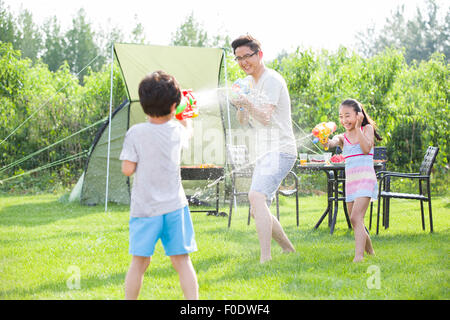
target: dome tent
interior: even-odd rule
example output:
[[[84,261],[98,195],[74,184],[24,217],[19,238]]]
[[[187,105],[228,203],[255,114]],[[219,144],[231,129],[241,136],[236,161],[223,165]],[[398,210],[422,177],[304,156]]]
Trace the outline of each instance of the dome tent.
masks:
[[[111,124],[107,121],[98,132],[91,147],[84,172],[69,197],[72,201],[77,200],[86,205],[105,203],[107,174],[109,124],[111,132],[109,141],[110,147],[109,158],[108,191],[107,197],[110,202],[129,204],[130,200],[130,179],[121,173],[121,162],[119,158],[125,134],[132,125],[147,121],[139,102],[138,89],[140,81],[148,74],[157,70],[162,70],[176,77],[182,89],[193,89],[193,92],[217,89],[220,81],[220,72],[224,57],[223,49],[211,48],[159,46],[153,45],[121,44],[117,42],[114,46],[114,56],[120,68],[124,80],[128,98],[111,116]],[[217,99],[200,109],[200,116],[193,120],[194,136],[188,149],[183,150],[182,165],[198,165],[207,163],[221,166],[225,166],[225,133],[221,108]]]

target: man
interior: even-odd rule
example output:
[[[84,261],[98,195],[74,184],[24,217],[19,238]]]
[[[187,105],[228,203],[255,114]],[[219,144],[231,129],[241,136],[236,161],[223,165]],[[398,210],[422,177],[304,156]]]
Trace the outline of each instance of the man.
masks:
[[[295,138],[293,132],[291,118],[290,99],[286,83],[280,74],[273,70],[265,67],[260,43],[249,34],[238,38],[232,42],[233,51],[241,69],[248,75],[245,80],[249,81],[253,92],[247,96],[241,95],[231,101],[238,108],[237,117],[242,126],[250,123],[252,128],[256,131],[258,151],[258,157],[252,177],[252,182],[248,196],[250,203],[252,216],[255,220],[261,251],[260,262],[263,263],[271,259],[271,238],[275,239],[285,252],[294,252],[295,250],[277,219],[271,213],[269,207],[278,188],[295,163],[297,154]],[[264,149],[259,148],[264,145]]]

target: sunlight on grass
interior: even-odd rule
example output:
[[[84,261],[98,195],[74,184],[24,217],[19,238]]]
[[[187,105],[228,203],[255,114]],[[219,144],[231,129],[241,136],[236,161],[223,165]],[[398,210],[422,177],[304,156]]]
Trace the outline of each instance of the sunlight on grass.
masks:
[[[348,229],[342,210],[339,211],[335,233],[330,236],[326,218],[316,231],[313,227],[325,208],[325,197],[300,197],[300,227],[295,226],[295,199],[282,199],[280,220],[297,251],[290,254],[283,254],[279,246],[273,241],[272,252],[273,260],[263,265],[259,264],[259,245],[253,221],[247,226],[247,208],[243,205],[233,217],[231,227],[227,229],[227,218],[207,216],[203,213],[192,213],[199,251],[190,255],[198,276],[200,299],[202,299],[381,299],[449,299],[449,228],[450,224],[448,198],[433,198],[433,216],[435,232],[430,234],[427,214],[426,231],[422,231],[419,202],[400,200],[391,202],[390,229],[380,228],[380,234],[375,236],[376,216],[375,210],[371,233],[376,255],[358,264],[353,264],[354,240],[352,231]],[[0,196],[0,299],[123,299],[123,285],[131,257],[128,253],[128,226],[129,212],[127,206],[111,205],[107,214],[102,206],[92,207],[61,203],[55,195]],[[140,299],[183,299],[177,276],[159,242],[149,269],[145,276]],[[372,288],[367,283],[374,275],[369,272],[372,265],[378,272],[380,289]],[[78,277],[79,290],[74,286]],[[366,226],[370,224],[366,213]],[[225,203],[222,211],[228,212]]]

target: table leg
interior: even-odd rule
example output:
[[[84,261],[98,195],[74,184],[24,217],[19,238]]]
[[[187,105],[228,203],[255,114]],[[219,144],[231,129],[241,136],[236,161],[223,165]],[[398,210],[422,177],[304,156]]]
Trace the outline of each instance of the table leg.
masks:
[[[232,193],[232,197],[231,195],[230,200],[229,212],[228,221],[228,228],[230,228],[231,223],[231,219],[232,215],[234,195]]]
[[[332,209],[330,207],[330,203],[329,203],[327,208],[319,220],[316,224],[314,228],[317,229],[320,225],[324,219],[328,214],[329,217],[329,211],[330,213]]]
[[[350,219],[348,212],[347,207],[345,200],[344,200],[343,205],[345,215],[349,230],[350,229],[352,229],[352,227]],[[345,199],[345,184],[344,182],[343,192],[344,190],[343,195],[344,199]]]
[[[328,215],[328,226],[330,229],[332,220],[333,205],[332,196],[333,198],[334,178],[334,172],[332,171],[325,171],[325,172],[327,176],[327,181],[328,191],[327,189],[328,195],[328,204],[329,208]]]
[[[339,199],[338,184],[338,175],[336,171],[334,171],[334,203],[335,201],[334,213],[331,224],[330,229],[330,234],[333,234],[336,222],[337,216]]]
[[[233,173],[232,174],[232,185],[231,189],[230,204],[229,209],[228,224],[228,228],[230,228],[231,223],[232,213],[235,196],[235,183],[234,185],[235,177]]]
[[[330,182],[331,178],[329,172],[325,171],[324,172],[326,173],[327,177],[327,204],[328,202],[327,207],[325,211],[318,221],[314,227],[316,229],[318,228],[323,221],[326,216],[328,215],[328,226],[330,226],[331,220],[331,214],[333,207],[332,202],[330,199],[332,196],[332,188]]]
[[[328,227],[331,227],[332,221],[332,213],[334,210],[334,205],[333,200],[329,200],[329,206],[330,208],[328,212]],[[332,195],[329,197],[332,198]]]
[[[216,187],[216,214],[219,214],[219,183],[221,182],[217,182]]]

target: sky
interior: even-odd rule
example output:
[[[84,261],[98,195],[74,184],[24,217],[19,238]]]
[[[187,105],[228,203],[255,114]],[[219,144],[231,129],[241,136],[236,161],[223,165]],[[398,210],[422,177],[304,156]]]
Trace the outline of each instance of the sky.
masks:
[[[1,0],[15,14],[21,8],[31,11],[34,21],[40,25],[49,17],[56,16],[63,30],[69,28],[73,19],[80,8],[84,9],[95,30],[108,30],[107,25],[119,27],[127,36],[139,21],[144,27],[146,39],[150,44],[168,45],[177,29],[192,11],[195,19],[209,35],[229,35],[232,40],[240,35],[249,33],[261,42],[265,60],[272,60],[283,50],[291,52],[298,48],[318,50],[323,49],[334,51],[341,45],[353,49],[356,43],[355,37],[358,31],[364,31],[371,26],[375,26],[376,30],[380,29],[398,6],[404,5],[406,17],[414,17],[417,6],[424,8],[426,0],[287,0],[265,1],[227,0],[223,1],[203,0],[127,0],[123,1],[87,0],[68,1],[64,0]],[[438,0],[442,8],[445,0]]]

